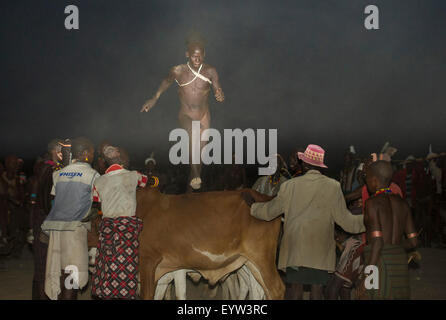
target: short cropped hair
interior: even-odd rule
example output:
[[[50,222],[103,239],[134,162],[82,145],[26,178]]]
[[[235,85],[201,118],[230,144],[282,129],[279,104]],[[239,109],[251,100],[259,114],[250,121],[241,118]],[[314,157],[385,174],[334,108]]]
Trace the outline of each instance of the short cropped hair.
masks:
[[[72,152],[73,158],[79,159],[83,152],[90,149],[90,148],[94,147],[94,144],[88,138],[84,137],[79,137],[72,140],[72,146],[71,150]]]
[[[378,179],[378,180],[383,186],[388,187],[390,184],[392,180],[393,175],[393,171],[391,163],[387,161],[381,160],[374,162],[369,166],[370,173]]]
[[[188,34],[188,35],[185,42],[186,45],[188,50],[190,50],[196,47],[197,47],[203,50],[203,52],[206,45],[206,41],[204,37],[199,33],[195,31],[193,31]]]
[[[57,138],[52,140],[48,143],[47,150],[49,152],[53,152],[51,151],[56,150],[58,152],[60,152],[62,148],[61,143],[63,143],[63,140],[61,139],[57,139]]]
[[[114,164],[118,164],[124,166],[122,167],[127,167],[129,163],[129,158],[128,154],[124,149],[117,147],[116,147],[109,145],[105,145],[103,149],[103,153],[106,163],[110,166]]]

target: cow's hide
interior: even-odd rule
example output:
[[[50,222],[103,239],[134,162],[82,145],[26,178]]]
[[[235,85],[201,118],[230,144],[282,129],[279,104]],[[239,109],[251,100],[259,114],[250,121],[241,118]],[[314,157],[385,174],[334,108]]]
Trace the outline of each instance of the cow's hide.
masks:
[[[242,191],[251,193],[257,202],[272,199],[250,189],[245,190],[174,195],[165,195],[150,187],[137,191],[137,216],[143,220],[144,225],[140,238],[140,263],[141,297],[145,299],[154,299],[157,281],[171,271],[182,270],[181,277],[188,273],[199,273],[213,286],[225,276],[235,278],[230,274],[238,269],[242,273],[235,276],[239,281],[230,280],[228,294],[237,289],[240,283],[251,283],[254,278],[263,290],[267,299],[283,299],[284,287],[275,265],[276,250],[280,226],[280,218],[270,222],[260,221],[250,215],[250,209],[240,196]],[[182,286],[177,293],[181,298],[185,297],[185,291]],[[162,286],[168,277],[178,280],[172,274],[161,281]],[[186,282],[178,276],[181,286]]]

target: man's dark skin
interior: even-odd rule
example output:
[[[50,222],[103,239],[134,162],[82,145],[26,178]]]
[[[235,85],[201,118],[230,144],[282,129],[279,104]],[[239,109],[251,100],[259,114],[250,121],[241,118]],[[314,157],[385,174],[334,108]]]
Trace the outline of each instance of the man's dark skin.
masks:
[[[363,185],[361,185],[351,192],[345,195],[344,197],[347,203],[358,199],[362,197],[362,191]],[[364,167],[362,172],[366,172],[367,169],[373,162],[372,156],[370,156],[370,157],[365,160],[367,161],[364,161]],[[358,178],[358,179],[361,183],[361,180],[364,181],[365,177],[364,173],[361,178]]]
[[[9,190],[8,201],[13,204],[17,206],[21,206],[24,201],[24,190],[22,185],[20,184],[18,175],[17,174],[19,166],[19,160],[17,156],[13,155],[10,155],[5,158],[5,164],[6,178],[11,181],[16,179],[16,190]]]
[[[19,158],[14,155],[10,155],[5,158],[5,177],[1,178],[5,191],[6,207],[11,211],[10,220],[7,228],[10,236],[16,240],[17,244],[17,252],[20,252],[29,224],[29,214],[24,206],[25,194],[25,190],[23,184],[21,184],[18,174],[19,162]]]
[[[354,154],[350,152],[346,152],[344,156],[344,166],[342,170],[343,178],[344,179],[340,179],[341,185],[342,188],[347,187],[343,184],[347,182],[346,178],[347,178],[349,172],[354,169],[355,165],[354,160]]]
[[[366,227],[367,243],[372,247],[370,258],[364,265],[378,265],[380,257],[381,251],[385,244],[393,244],[400,245],[406,249],[415,248],[417,244],[417,238],[404,239],[404,235],[414,234],[416,231],[409,206],[399,195],[385,193],[370,197],[366,202],[364,218],[364,223]],[[366,175],[366,181],[368,190],[370,194],[375,194],[377,190],[389,187],[393,173],[392,168],[390,163],[385,161],[376,161],[367,168]],[[371,233],[375,231],[382,231],[382,237],[373,237]],[[359,291],[364,292],[364,280]]]
[[[208,98],[211,86],[213,90],[215,98],[218,102],[224,102],[224,94],[219,82],[218,74],[215,68],[207,64],[203,64],[205,56],[204,46],[199,41],[195,41],[188,44],[186,55],[190,66],[196,73],[203,63],[200,73],[212,81],[211,85],[207,82],[199,78],[188,85],[178,87],[178,94],[180,102],[180,108],[178,116],[180,126],[188,132],[190,141],[192,137],[192,121],[200,121],[200,136],[204,130],[209,128],[211,119],[210,115]],[[192,80],[195,76],[186,64],[183,64],[172,67],[167,77],[162,81],[160,86],[155,95],[146,102],[142,107],[141,112],[147,112],[154,107],[162,93],[166,91],[176,79],[180,84],[185,84]],[[192,164],[191,158],[192,156],[192,144],[190,144],[189,160],[191,164],[191,170],[189,182],[195,178],[199,178],[201,173],[201,164]],[[201,141],[200,146],[200,156],[202,149],[206,142]]]
[[[52,175],[54,168],[50,165],[42,162],[35,167],[35,176],[32,180],[31,185],[31,193],[36,195],[37,198],[31,200],[31,214],[34,240],[33,241],[33,250],[35,269],[32,288],[32,300],[48,300],[44,290],[44,277],[42,280],[41,276],[35,273],[39,270],[45,270],[46,262],[46,253],[48,245],[48,238],[45,234],[41,233],[40,227],[50,210],[50,206],[51,201],[54,197],[50,194],[51,188],[53,184]],[[62,160],[61,146],[52,141],[50,149],[48,151],[48,158],[55,163],[60,163]],[[44,243],[41,239],[46,241]],[[58,142],[62,142],[60,139]]]

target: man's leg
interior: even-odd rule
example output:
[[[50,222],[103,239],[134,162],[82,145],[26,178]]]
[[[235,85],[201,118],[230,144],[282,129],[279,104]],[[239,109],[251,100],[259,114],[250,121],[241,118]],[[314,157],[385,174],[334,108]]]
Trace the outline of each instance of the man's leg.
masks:
[[[32,292],[32,300],[49,300],[45,293],[45,273],[47,254],[46,254],[48,246],[40,241],[38,236],[35,236],[33,245],[34,263],[34,272]]]
[[[47,257],[48,245],[40,240],[41,226],[46,216],[42,209],[35,208],[31,216],[31,227],[33,230],[33,237],[34,237],[32,246],[33,250],[34,262],[34,270],[33,285],[32,294],[33,300],[49,300],[45,293],[45,274]]]
[[[312,286],[311,284],[311,288],[310,299],[313,300],[323,300],[323,296],[322,285],[318,284],[313,284]]]
[[[192,156],[193,152],[192,145],[192,119],[186,115],[180,114],[179,117],[179,122],[181,127],[187,131],[189,139],[189,163],[190,169],[187,181],[186,192],[187,193],[189,193],[193,191],[193,189],[190,184],[190,183],[194,178],[199,177],[199,175],[198,168],[196,164],[192,164]]]
[[[340,290],[340,296],[341,300],[351,300],[351,288],[343,287]]]
[[[61,292],[58,296],[58,300],[77,300],[78,289],[67,289],[65,285],[65,281],[68,276],[70,275],[69,273],[67,274],[66,275],[65,270],[61,270],[61,278],[60,282],[61,288]]]
[[[326,292],[325,296],[327,300],[338,300],[339,295],[345,281],[335,275],[334,274],[332,278],[328,283],[326,288]]]
[[[286,285],[285,300],[302,300],[303,298],[303,285],[298,283],[288,283]]]
[[[198,182],[194,185],[194,189],[198,189],[201,187],[201,153],[202,149],[207,142],[205,141],[201,141],[201,135],[203,131],[209,128],[210,124],[210,115],[208,111],[203,117],[200,121],[200,155],[199,164],[192,164],[192,157],[193,151],[192,146],[192,122],[193,120],[189,117],[185,115],[179,115],[179,121],[182,128],[186,130],[189,136],[189,154],[190,172],[188,180],[187,192],[192,192],[192,186],[189,184],[192,182]],[[200,179],[199,182],[195,179]]]

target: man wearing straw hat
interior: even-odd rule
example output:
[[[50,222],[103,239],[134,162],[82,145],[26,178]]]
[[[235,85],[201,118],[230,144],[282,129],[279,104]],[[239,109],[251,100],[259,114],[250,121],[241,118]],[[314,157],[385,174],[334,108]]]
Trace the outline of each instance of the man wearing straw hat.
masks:
[[[246,193],[242,194],[247,204],[251,206],[251,215],[259,219],[269,221],[284,213],[284,232],[280,248],[278,268],[286,273],[285,282],[289,285],[286,294],[286,299],[302,299],[304,284],[311,285],[311,299],[322,299],[322,287],[328,282],[329,272],[334,272],[336,259],[335,252],[336,244],[334,238],[334,222],[348,232],[353,233],[364,232],[363,215],[353,215],[348,211],[339,182],[324,175],[320,172],[321,168],[328,168],[324,163],[325,151],[318,145],[308,145],[304,153],[299,152],[298,156],[303,162],[304,176],[293,178],[283,183],[276,198],[268,202],[257,203]]]

